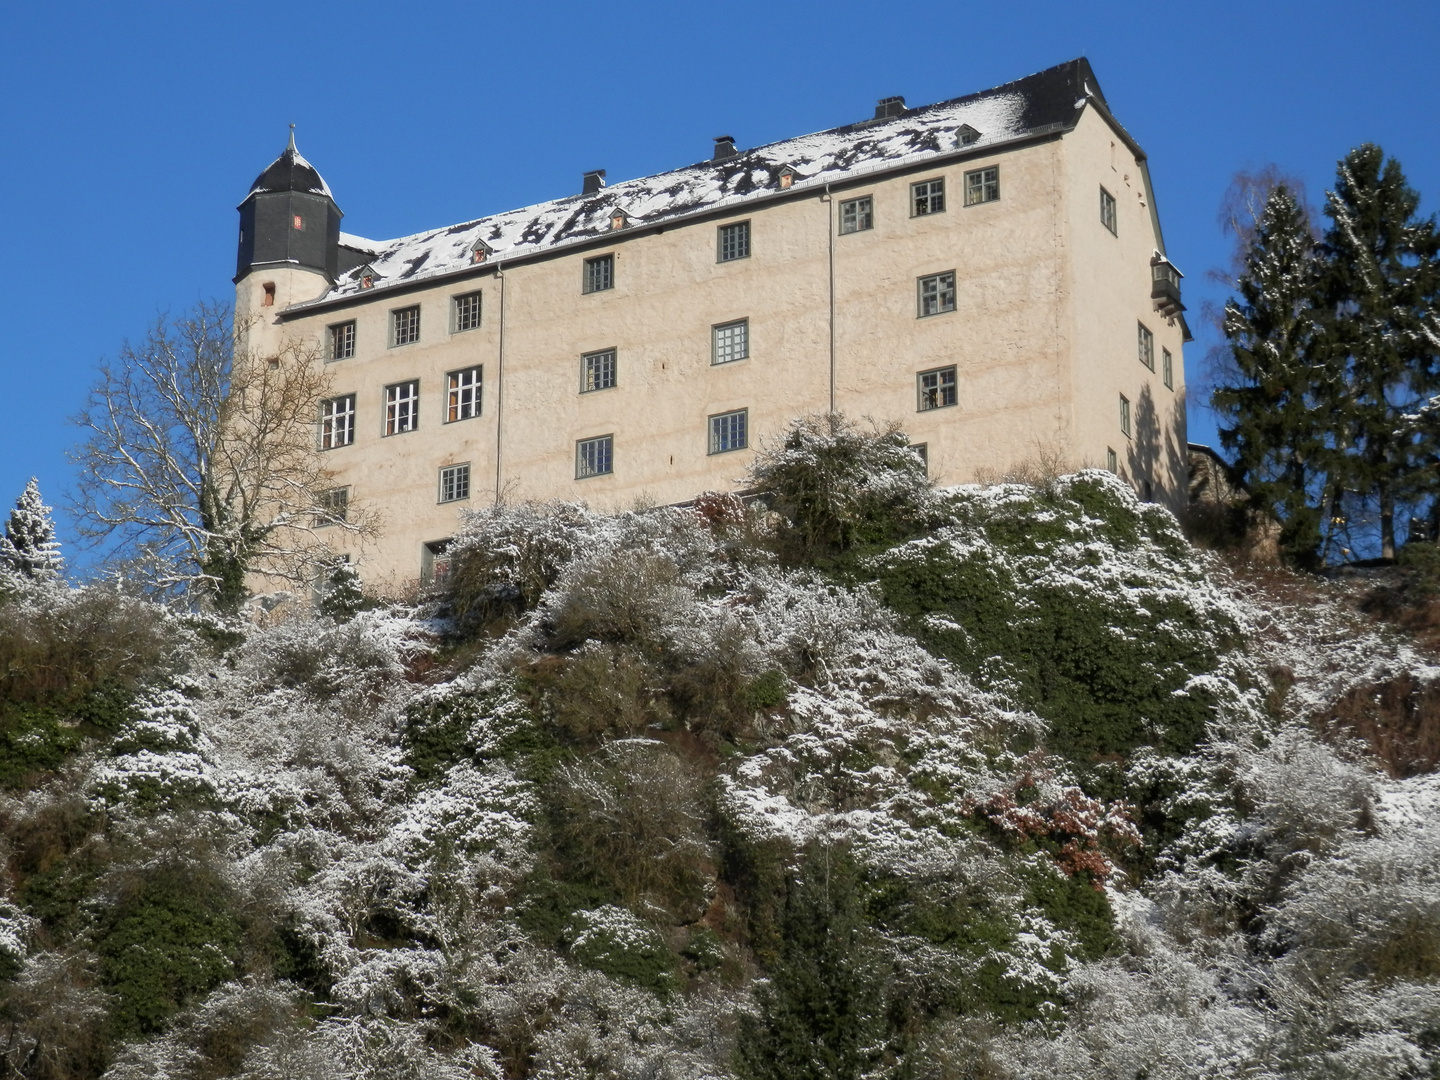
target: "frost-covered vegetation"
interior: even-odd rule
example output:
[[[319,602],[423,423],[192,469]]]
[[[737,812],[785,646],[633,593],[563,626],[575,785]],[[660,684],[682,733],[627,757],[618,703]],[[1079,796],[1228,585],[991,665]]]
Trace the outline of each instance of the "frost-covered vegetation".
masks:
[[[1364,703],[1403,683],[1421,697],[1439,676],[1420,646],[1362,616],[1340,591],[1280,575],[1254,580],[1189,547],[1173,518],[1106,473],[1086,472],[1042,484],[932,490],[900,432],[863,433],[828,419],[801,424],[756,466],[770,507],[707,495],[691,506],[606,515],[568,504],[503,506],[468,518],[446,592],[424,611],[349,602],[262,626],[175,613],[105,587],[16,578],[0,605],[0,837],[8,871],[0,901],[0,1049],[7,1075],[40,1078],[659,1078],[1424,1077],[1440,1070],[1440,783],[1366,727]]]

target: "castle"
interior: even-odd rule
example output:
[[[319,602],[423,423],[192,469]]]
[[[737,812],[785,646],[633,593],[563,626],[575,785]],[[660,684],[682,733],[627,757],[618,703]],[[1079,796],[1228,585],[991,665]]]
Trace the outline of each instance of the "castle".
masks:
[[[747,150],[722,135],[706,160],[658,175],[606,185],[604,170],[585,173],[577,194],[396,240],[374,242],[340,231],[341,211],[323,179],[291,143],[241,202],[236,292],[237,344],[260,355],[299,342],[329,371],[332,394],[318,408],[316,445],[334,479],[331,513],[360,503],[379,512],[384,534],[364,551],[347,551],[368,582],[391,585],[434,573],[464,508],[517,499],[579,498],[601,507],[686,500],[705,490],[736,490],[756,447],[777,438],[795,416],[828,411],[901,423],[938,483],[963,483],[1041,453],[1123,474],[1142,495],[1181,509],[1187,486],[1181,275],[1167,257],[1144,151],[1111,114],[1089,62],[1081,58],[992,89],[925,107],[886,97],[864,121]]]

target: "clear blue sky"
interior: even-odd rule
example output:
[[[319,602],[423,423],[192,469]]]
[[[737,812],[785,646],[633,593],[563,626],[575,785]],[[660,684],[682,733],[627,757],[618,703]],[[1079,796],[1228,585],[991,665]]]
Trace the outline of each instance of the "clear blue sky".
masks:
[[[55,504],[74,481],[65,455],[78,433],[66,420],[78,409],[96,364],[162,310],[179,311],[200,298],[231,296],[238,203],[256,174],[284,148],[288,122],[297,122],[299,147],[331,184],[349,231],[376,238],[397,236],[575,192],[584,169],[606,168],[612,182],[700,160],[721,131],[748,146],[866,118],[877,98],[897,93],[919,105],[989,87],[1082,54],[1091,60],[1114,112],[1147,150],[1170,255],[1184,271],[1196,342],[1185,357],[1193,381],[1213,336],[1199,315],[1202,300],[1223,298],[1204,273],[1228,259],[1216,206],[1234,171],[1273,162],[1304,179],[1317,202],[1347,148],[1372,140],[1400,159],[1428,214],[1440,206],[1440,2],[1181,2],[918,3],[892,6],[853,2],[608,3],[160,3],[7,4],[0,44],[0,328],[0,507],[9,507],[32,473]],[[1213,434],[1210,416],[1192,402],[1192,439]]]

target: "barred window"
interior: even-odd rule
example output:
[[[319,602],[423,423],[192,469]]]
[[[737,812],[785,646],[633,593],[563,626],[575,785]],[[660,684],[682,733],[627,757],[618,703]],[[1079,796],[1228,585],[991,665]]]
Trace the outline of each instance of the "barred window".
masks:
[[[936,178],[911,185],[912,197],[912,216],[921,216],[945,211],[944,178]]]
[[[616,350],[609,349],[582,355],[582,393],[612,388],[617,384],[617,363]]]
[[[709,454],[717,454],[742,449],[748,446],[748,410],[744,409],[715,415],[709,417]]]
[[[750,255],[750,222],[746,221],[733,224],[720,226],[718,230],[718,254],[717,261],[722,262],[745,258]]]
[[[955,282],[955,273],[952,271],[918,278],[918,316],[923,317],[955,310],[956,301]]]
[[[1120,395],[1119,400],[1119,409],[1120,427],[1123,434],[1130,438],[1132,432],[1131,411],[1131,402],[1124,395]]]
[[[579,441],[576,445],[576,478],[581,479],[613,472],[613,434]]]
[[[614,286],[614,257],[612,253],[584,260],[584,269],[582,291],[588,293],[609,290]]]
[[[917,377],[918,401],[918,411],[925,411],[957,405],[957,378],[956,367],[952,365],[919,373]]]
[[[349,488],[341,487],[327,490],[319,493],[315,515],[315,523],[317,528],[346,522],[348,518],[348,506]]]
[[[846,234],[873,229],[873,197],[865,196],[840,203],[840,234]]]
[[[1155,368],[1154,343],[1153,333],[1142,323],[1137,323],[1138,356],[1141,363],[1153,372]]]
[[[444,467],[439,471],[439,502],[444,503],[468,499],[470,495],[470,464],[466,463]]]
[[[478,291],[455,296],[452,303],[453,332],[463,332],[478,328],[481,324],[482,293]]]
[[[418,341],[420,336],[420,307],[417,305],[391,311],[391,346],[400,346]]]
[[[417,379],[386,387],[385,436],[414,431],[418,424],[419,384]]]
[[[483,364],[447,374],[447,408],[446,419],[447,423],[475,417],[481,415],[483,384]]]
[[[748,358],[748,318],[714,326],[712,331],[713,343],[712,364],[717,365]]]
[[[998,200],[1000,196],[1000,188],[998,176],[998,167],[990,167],[965,173],[965,206]]]
[[[333,325],[328,328],[329,334],[329,341],[328,360],[340,360],[354,357],[356,325],[354,320]]]
[[[1169,389],[1173,389],[1173,357],[1169,349],[1162,349],[1162,376],[1164,385]]]
[[[355,428],[355,395],[351,394],[321,401],[320,444],[322,451],[352,444],[354,440]]]
[[[1100,191],[1100,218],[1103,225],[1114,234],[1118,236],[1117,217],[1117,206],[1115,197],[1101,186]]]

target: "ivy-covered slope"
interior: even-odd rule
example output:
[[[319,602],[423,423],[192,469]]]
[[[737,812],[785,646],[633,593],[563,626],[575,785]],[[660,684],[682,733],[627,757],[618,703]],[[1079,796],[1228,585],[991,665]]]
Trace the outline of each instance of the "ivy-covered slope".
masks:
[[[460,541],[448,592],[422,612],[341,603],[328,615],[241,626],[176,615],[97,587],[13,586],[0,608],[8,700],[0,720],[0,825],[7,871],[0,907],[0,1052],[7,1075],[26,1077],[675,1077],[1425,1076],[1440,1059],[1440,791],[1430,773],[1390,781],[1355,743],[1326,742],[1315,719],[1382,668],[1428,684],[1437,674],[1416,650],[1352,617],[1336,594],[1307,585],[1308,606],[1270,600],[1186,543],[1173,519],[1107,474],[1088,472],[1042,484],[932,491],[899,434],[811,424],[769,457],[770,509],[715,495],[689,508],[602,515],[568,504],[506,506],[472,516]]]

